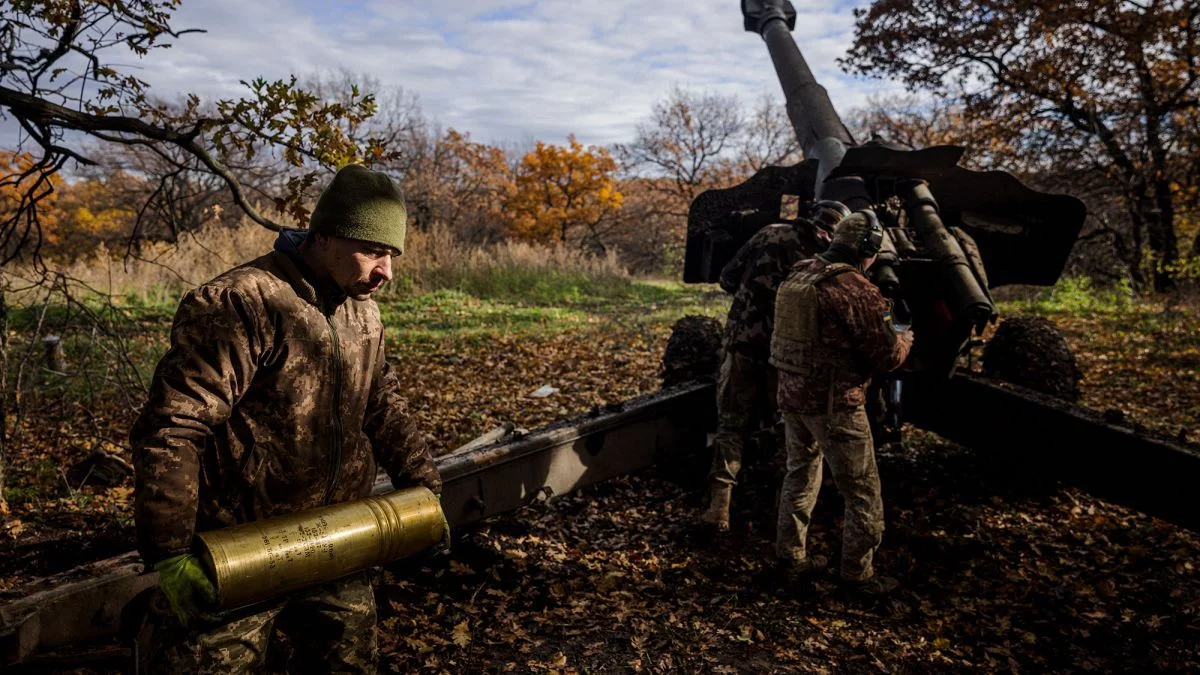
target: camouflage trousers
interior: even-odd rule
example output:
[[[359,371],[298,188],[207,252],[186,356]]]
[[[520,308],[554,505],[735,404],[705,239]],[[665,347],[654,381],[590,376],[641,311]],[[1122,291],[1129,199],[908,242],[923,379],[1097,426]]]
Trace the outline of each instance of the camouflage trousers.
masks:
[[[734,352],[726,352],[719,373],[717,392],[718,427],[714,442],[714,456],[709,475],[710,483],[735,484],[742,466],[743,454],[748,436],[764,418],[773,423],[776,412],[777,371],[773,366]]]
[[[785,411],[783,415],[786,430],[787,470],[781,492],[777,526],[777,553],[781,558],[798,561],[807,558],[806,543],[807,532],[822,482],[822,457],[828,463],[836,485],[845,503],[840,574],[846,580],[862,580],[874,575],[872,563],[873,556],[882,539],[884,517],[880,483],[868,418],[863,406],[851,410],[822,414],[798,414]]]
[[[255,673],[266,671],[268,651],[277,622],[293,649],[286,671],[296,673],[375,673],[377,664],[376,609],[373,590],[365,572],[326,584],[297,592],[283,598],[225,614],[218,622],[185,630],[170,613],[154,621],[145,659],[145,671],[152,673]]]

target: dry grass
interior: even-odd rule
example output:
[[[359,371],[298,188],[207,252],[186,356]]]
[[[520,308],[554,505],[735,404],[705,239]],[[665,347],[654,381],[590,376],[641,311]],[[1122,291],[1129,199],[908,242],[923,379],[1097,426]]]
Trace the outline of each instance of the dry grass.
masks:
[[[587,256],[566,247],[538,245],[517,241],[508,241],[488,246],[467,246],[457,241],[452,232],[443,227],[436,227],[427,232],[409,232],[406,253],[399,259],[396,271],[397,278],[408,280],[393,285],[393,291],[403,291],[405,286],[425,291],[449,288],[460,288],[466,277],[474,275],[500,275],[519,270],[525,274],[550,277],[566,274],[576,274],[599,279],[628,280],[629,274],[619,261],[615,250],[603,257]]]
[[[627,286],[631,278],[614,253],[601,257],[585,256],[568,248],[510,241],[488,246],[464,245],[444,226],[429,231],[409,231],[406,252],[396,263],[394,282],[385,287],[384,297],[404,296],[441,289],[456,289],[482,297],[526,298],[532,301],[569,299],[573,296]],[[135,304],[172,305],[180,295],[231,268],[271,250],[276,234],[246,219],[234,228],[211,226],[186,235],[176,244],[156,243],[145,246],[135,257],[101,246],[93,254],[67,265],[48,264],[51,278],[67,284],[76,296],[92,294]],[[45,292],[47,278],[28,269],[8,269],[16,281],[9,288],[10,303],[18,305],[40,302]],[[32,286],[41,279],[40,289]]]
[[[136,255],[124,255],[124,251],[110,249],[102,244],[90,255],[68,264],[46,263],[51,277],[67,284],[76,296],[82,291],[100,296],[150,304],[169,302],[185,291],[197,286],[230,268],[254,258],[270,249],[276,234],[247,220],[234,228],[211,226],[182,236],[177,244],[159,243],[146,244]],[[31,270],[18,268],[9,272],[18,280],[10,294],[15,305],[29,304],[44,294],[43,288],[23,288],[22,282],[35,282],[43,277]]]

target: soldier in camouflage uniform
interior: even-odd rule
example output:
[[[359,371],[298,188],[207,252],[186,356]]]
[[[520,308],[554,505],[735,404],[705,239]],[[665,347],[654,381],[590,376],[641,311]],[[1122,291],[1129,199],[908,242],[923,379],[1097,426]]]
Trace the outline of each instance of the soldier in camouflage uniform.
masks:
[[[742,465],[743,450],[748,436],[760,420],[773,424],[776,414],[775,395],[776,387],[775,370],[769,363],[769,343],[773,324],[776,290],[794,263],[827,247],[833,226],[848,210],[838,202],[818,202],[811,210],[812,222],[802,221],[796,224],[773,224],[758,231],[723,268],[719,280],[721,287],[734,296],[725,324],[722,346],[723,355],[717,389],[718,429],[714,442],[714,457],[709,476],[710,500],[708,509],[701,514],[701,521],[723,532],[729,530],[729,512],[732,490]]]
[[[896,587],[896,579],[875,575],[871,560],[883,534],[883,508],[870,428],[864,406],[866,388],[873,376],[894,370],[905,360],[913,342],[909,331],[896,332],[891,319],[891,304],[866,277],[884,234],[873,214],[857,212],[837,225],[830,249],[815,258],[798,263],[778,291],[775,328],[771,344],[771,362],[779,369],[778,399],[786,429],[787,466],[778,513],[777,554],[790,565],[793,573],[799,575],[825,568],[825,558],[806,554],[806,533],[822,480],[822,456],[828,462],[845,506],[840,577],[853,590],[870,594],[885,593]]]
[[[369,496],[379,466],[387,472],[396,488],[423,485],[440,494],[441,480],[423,439],[416,431],[392,367],[386,362],[380,311],[370,295],[392,277],[391,260],[404,250],[406,212],[401,192],[387,176],[353,164],[340,170],[318,200],[308,230],[284,230],[271,252],[212,280],[183,297],[174,319],[170,349],[158,364],[147,402],[130,433],[136,470],[135,513],[140,553],[160,573],[160,587],[175,614],[155,619],[148,658],[152,672],[245,672],[262,669],[275,621],[283,614],[305,628],[304,636],[293,636],[296,663],[327,672],[374,672],[376,663],[375,604],[370,582],[363,573],[233,613],[216,614],[211,606],[213,588],[191,550],[194,533]]]

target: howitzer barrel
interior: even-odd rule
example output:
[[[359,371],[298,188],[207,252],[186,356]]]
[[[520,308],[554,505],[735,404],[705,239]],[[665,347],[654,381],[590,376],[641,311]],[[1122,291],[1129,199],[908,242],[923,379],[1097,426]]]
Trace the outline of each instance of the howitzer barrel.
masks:
[[[772,20],[764,26],[761,34],[766,44],[785,96],[787,113],[803,149],[807,155],[811,155],[820,141],[829,138],[836,139],[846,145],[854,145],[854,140],[837,113],[824,87],[817,82],[811,70],[792,37],[785,23],[781,20]],[[836,163],[841,157],[830,158]]]
[[[968,257],[957,240],[944,225],[939,214],[938,205],[925,181],[914,180],[902,183],[898,188],[906,196],[909,218],[927,250],[940,265],[948,286],[947,296],[956,315],[965,317],[968,321],[980,326],[995,317],[996,309],[971,268]]]
[[[815,196],[841,200],[853,208],[863,208],[866,203],[852,203],[859,197],[866,197],[866,191],[853,190],[848,194],[827,194],[825,179],[841,162],[848,148],[855,145],[855,141],[836,111],[825,88],[818,83],[790,33],[795,24],[795,12],[788,0],[743,0],[742,5],[746,29],[760,34],[766,44],[785,97],[787,113],[805,157],[818,159],[818,169],[815,185]]]
[[[438,498],[426,488],[418,487],[197,534],[200,557],[208,567],[217,590],[219,606],[223,609],[241,607],[296,589],[336,579],[351,573],[412,555],[439,542],[444,535],[443,514]]]
[[[871,196],[861,176],[849,175],[827,180],[832,172],[841,164],[848,149],[857,145],[834,107],[825,88],[818,83],[790,33],[795,24],[795,11],[788,0],[741,0],[745,30],[759,33],[765,42],[785,97],[787,114],[806,158],[818,161],[813,190],[814,198],[840,201],[855,210],[872,208]],[[888,296],[896,294],[900,284],[894,269],[896,261],[895,248],[886,235],[882,253],[870,276]]]

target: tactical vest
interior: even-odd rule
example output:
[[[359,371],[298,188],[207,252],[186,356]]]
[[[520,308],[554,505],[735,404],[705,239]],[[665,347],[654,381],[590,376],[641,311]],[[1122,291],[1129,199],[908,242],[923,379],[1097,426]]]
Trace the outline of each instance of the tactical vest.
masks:
[[[832,263],[819,270],[808,270],[791,274],[780,286],[776,299],[774,328],[771,340],[771,353],[769,362],[777,368],[807,378],[816,377],[822,366],[841,367],[844,355],[824,347],[820,342],[819,294],[816,286],[820,281],[855,268],[846,263]]]

